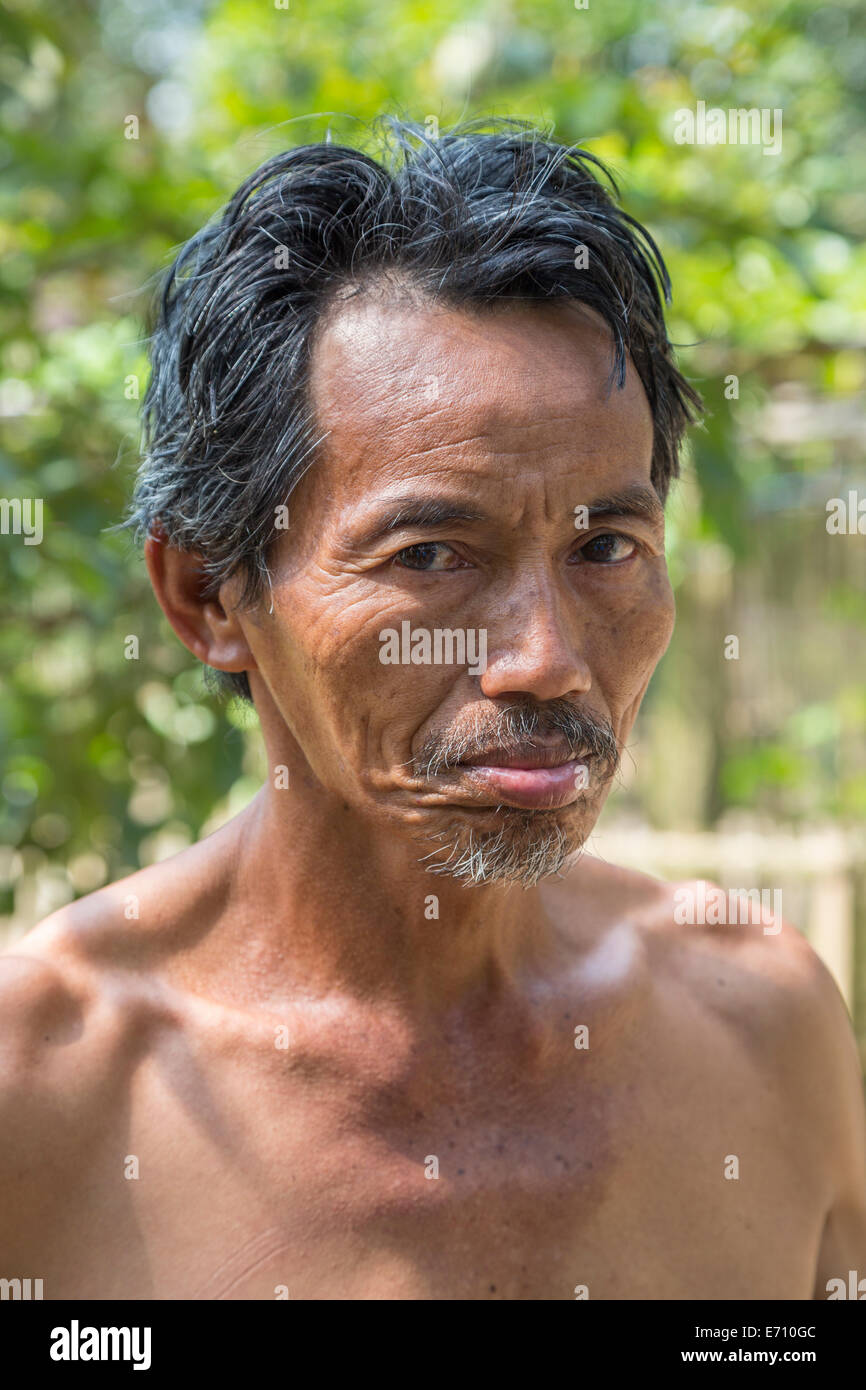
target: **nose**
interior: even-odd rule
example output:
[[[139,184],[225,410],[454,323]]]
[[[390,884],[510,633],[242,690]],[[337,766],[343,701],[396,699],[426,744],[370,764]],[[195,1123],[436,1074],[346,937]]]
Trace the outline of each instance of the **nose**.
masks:
[[[524,576],[519,594],[513,594],[500,610],[494,633],[488,632],[487,666],[480,678],[481,691],[488,699],[530,695],[540,702],[563,698],[574,693],[587,694],[592,684],[590,670],[582,647],[585,623],[579,615],[577,595],[560,593],[553,583],[539,577],[530,583]]]

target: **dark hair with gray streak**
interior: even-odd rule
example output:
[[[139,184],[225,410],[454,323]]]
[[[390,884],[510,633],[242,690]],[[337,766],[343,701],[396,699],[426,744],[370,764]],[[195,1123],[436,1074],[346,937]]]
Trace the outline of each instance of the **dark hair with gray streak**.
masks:
[[[678,451],[686,427],[700,415],[701,399],[676,368],[665,327],[662,300],[670,301],[670,278],[650,233],[619,207],[596,173],[617,187],[602,163],[585,149],[560,145],[521,121],[472,122],[432,138],[414,123],[387,116],[376,123],[383,150],[381,163],[357,149],[325,142],[289,149],[266,162],[239,187],[223,214],[187,242],[166,274],[150,339],[151,379],[143,404],[144,453],[128,522],[140,538],[156,528],[175,547],[200,553],[212,593],[231,575],[242,579],[241,605],[255,603],[268,581],[268,554],[276,536],[275,517],[316,455],[317,427],[309,407],[307,385],[314,329],[336,294],[393,271],[448,307],[501,305],[503,301],[569,299],[582,302],[602,315],[612,334],[612,384],[624,385],[628,353],[643,383],[654,421],[652,479],[662,501],[679,470]],[[221,688],[250,699],[247,674],[219,674]]]

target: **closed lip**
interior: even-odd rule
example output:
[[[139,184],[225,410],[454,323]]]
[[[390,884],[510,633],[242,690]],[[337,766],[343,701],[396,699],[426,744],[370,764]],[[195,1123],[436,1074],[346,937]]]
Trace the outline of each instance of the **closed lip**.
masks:
[[[563,765],[572,761],[584,761],[579,753],[565,745],[546,747],[537,745],[530,748],[513,750],[493,749],[488,752],[461,759],[459,766],[476,766],[503,767],[523,769],[549,768]]]

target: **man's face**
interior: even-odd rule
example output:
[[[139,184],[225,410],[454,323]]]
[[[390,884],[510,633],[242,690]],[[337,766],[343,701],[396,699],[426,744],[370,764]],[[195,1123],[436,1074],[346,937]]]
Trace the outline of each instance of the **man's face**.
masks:
[[[311,389],[319,433],[328,432],[319,457],[290,500],[290,524],[271,556],[272,596],[242,622],[262,679],[306,766],[321,786],[370,823],[421,841],[428,868],[470,881],[535,881],[560,867],[589,834],[609,789],[618,755],[673,626],[673,602],[664,560],[662,511],[649,480],[653,437],[650,407],[631,363],[624,389],[608,389],[612,342],[600,319],[572,305],[513,305],[501,312],[462,312],[380,294],[346,299],[330,314],[314,348]],[[458,665],[460,633],[468,648]]]

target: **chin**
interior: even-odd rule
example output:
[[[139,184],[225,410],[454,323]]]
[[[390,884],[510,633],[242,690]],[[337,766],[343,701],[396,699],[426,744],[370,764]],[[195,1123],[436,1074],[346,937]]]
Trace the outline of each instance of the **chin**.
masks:
[[[429,850],[419,861],[429,873],[453,878],[468,886],[491,884],[518,884],[529,889],[548,877],[562,874],[582,848],[594,824],[594,818],[587,817],[585,807],[571,807],[530,811],[507,806],[492,809],[489,815],[454,817],[446,828],[428,833],[422,838]]]

